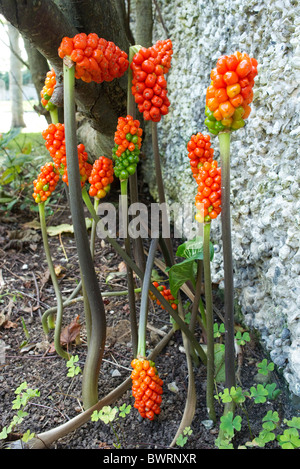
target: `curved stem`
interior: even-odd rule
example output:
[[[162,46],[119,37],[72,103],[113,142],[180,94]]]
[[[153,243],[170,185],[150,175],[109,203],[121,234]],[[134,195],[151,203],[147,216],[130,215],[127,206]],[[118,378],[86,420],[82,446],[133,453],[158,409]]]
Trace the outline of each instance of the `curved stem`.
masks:
[[[151,277],[153,265],[158,243],[158,238],[154,238],[151,242],[149,253],[146,265],[145,273],[143,281],[140,312],[139,325],[138,341],[137,356],[142,358],[146,358],[146,334],[148,311],[148,301],[149,289],[151,282]]]
[[[75,81],[74,64],[69,65],[64,60],[64,110],[66,149],[68,173],[70,201],[70,206],[72,218],[80,268],[85,286],[91,310],[92,323],[90,341],[83,373],[82,386],[82,392],[83,404],[85,408],[93,406],[98,400],[98,378],[105,346],[106,332],[106,322],[105,311],[102,297],[94,267],[89,244],[86,227],[82,199],[82,192],[80,180],[76,135],[76,131],[74,89]]]
[[[216,417],[214,405],[214,344],[213,321],[212,285],[211,282],[210,257],[210,250],[209,246],[210,238],[210,222],[204,224],[203,251],[203,260],[204,272],[205,290],[206,312],[206,321],[207,326],[206,330],[207,336],[207,379],[206,402],[209,416],[211,420],[216,421]]]
[[[102,296],[103,298],[107,298],[116,296],[116,297],[120,296],[124,296],[128,295],[128,290],[124,290],[120,291],[116,291],[102,292]],[[76,304],[76,303],[84,300],[84,296],[77,296],[79,297],[75,297],[69,298],[63,302],[63,306],[64,308],[71,305]],[[44,312],[45,318],[48,315],[55,313],[57,310],[57,306],[55,306],[51,308]],[[141,293],[141,288],[137,288],[133,291],[135,291],[135,293]]]
[[[118,399],[131,387],[132,383],[131,377],[128,377],[125,381],[98,402],[92,407],[63,424],[57,427],[36,435],[33,439],[29,441],[28,445],[30,449],[46,449],[57,440],[67,435],[89,421],[92,414],[95,410],[99,410],[106,405],[110,405]],[[148,360],[154,360],[168,343],[175,331],[172,328],[165,337],[160,341],[149,355]]]
[[[232,254],[231,233],[230,198],[230,132],[220,132],[219,137],[221,165],[221,172],[222,210],[221,214],[222,228],[223,256],[224,270],[224,304],[225,312],[224,316],[225,334],[225,384],[228,389],[236,385],[235,372],[235,359],[234,336],[234,297],[233,274]]]
[[[69,354],[63,350],[61,346],[60,339],[62,320],[63,306],[62,298],[57,279],[54,267],[51,256],[47,232],[45,216],[45,208],[44,203],[38,204],[39,208],[40,221],[44,248],[45,253],[52,281],[54,288],[57,301],[57,312],[55,326],[55,333],[54,337],[55,349],[56,351],[62,358],[69,359]],[[47,325],[47,317],[45,321],[42,317],[43,327],[46,333],[48,332]]]

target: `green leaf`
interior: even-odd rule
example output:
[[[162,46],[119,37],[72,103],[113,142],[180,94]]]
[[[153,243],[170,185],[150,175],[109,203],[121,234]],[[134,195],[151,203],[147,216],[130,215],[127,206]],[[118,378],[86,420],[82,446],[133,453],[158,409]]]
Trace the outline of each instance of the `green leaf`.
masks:
[[[238,331],[236,334],[235,338],[236,338],[238,345],[242,345],[241,346],[245,345],[246,342],[250,342],[250,336],[248,332],[244,332],[242,335],[241,331]]]
[[[253,385],[250,389],[251,393],[250,397],[253,397],[255,403],[262,403],[266,402],[267,398],[265,397],[268,396],[268,391],[262,384],[258,384],[256,389]]]
[[[276,383],[272,383],[270,384],[266,384],[266,386],[265,387],[268,392],[268,399],[272,400],[276,399],[281,392],[281,390],[280,389],[276,389]]]
[[[271,442],[269,441],[274,441],[275,437],[275,435],[273,432],[269,431],[266,429],[265,429],[261,431],[257,438],[255,438],[254,443],[258,445],[260,447],[264,447],[266,443]]]
[[[179,263],[174,265],[168,270],[169,276],[169,284],[172,295],[176,298],[179,290],[183,284],[190,280],[195,286],[196,268],[195,258],[191,258]]]
[[[124,418],[125,417],[129,414],[131,409],[131,405],[126,405],[126,403],[124,403],[119,409],[119,416]]]
[[[3,427],[2,431],[0,433],[0,440],[2,439],[6,439],[8,436],[9,432],[7,427]]]
[[[279,435],[277,438],[281,447],[284,449],[292,449],[299,448],[300,446],[300,441],[298,431],[294,428],[289,428],[291,429],[286,429],[283,434],[284,435]]]
[[[3,185],[9,184],[11,182],[15,179],[16,175],[15,168],[7,168],[2,174],[0,180],[0,184]]]
[[[258,373],[265,375],[268,375],[269,371],[273,371],[274,369],[274,363],[270,362],[269,365],[267,359],[263,359],[262,362],[257,364],[258,369]]]
[[[35,434],[30,432],[30,430],[28,430],[23,434],[22,441],[27,442],[34,437]]]
[[[113,407],[108,406],[104,406],[99,412],[98,415],[100,419],[101,420],[105,423],[108,424],[108,423],[113,421],[118,411],[117,407],[111,408]]]
[[[285,418],[284,422],[290,427],[297,428],[295,429],[300,429],[300,417],[293,417],[292,420],[286,420]]]
[[[220,383],[221,382],[225,382],[225,345],[223,344],[217,344],[217,342],[214,346],[214,356],[215,374],[215,378],[216,382]]]
[[[264,416],[262,420],[263,422],[272,421],[274,423],[280,422],[279,421],[279,416],[277,411],[275,411],[269,410],[265,416]]]
[[[218,323],[214,323],[214,328],[213,326],[214,332],[214,338],[216,338],[221,337],[222,333],[225,333],[225,327],[224,323],[221,323],[219,326]]]
[[[184,437],[181,433],[176,440],[176,444],[181,447],[183,447],[186,443],[188,438],[186,436]]]
[[[228,412],[227,414],[222,416],[220,420],[221,420],[220,428],[221,428],[228,437],[231,438],[234,436],[234,430],[239,431],[240,431],[241,427],[241,420],[242,420],[241,416],[237,416],[233,418],[233,412]]]
[[[6,133],[2,134],[1,138],[0,139],[0,148],[3,148],[7,146],[7,144],[19,134],[21,130],[21,128],[16,128],[11,129]]]
[[[19,394],[28,387],[27,382],[23,382],[15,391],[15,394]]]
[[[203,259],[203,238],[202,236],[198,236],[193,239],[188,241],[187,241],[179,246],[177,249],[176,256],[180,257],[184,257],[186,259],[192,258],[197,259]],[[214,253],[214,248],[212,243],[210,243],[210,252],[211,260],[213,259]]]
[[[97,410],[96,410],[92,413],[91,417],[91,421],[97,422],[98,421],[100,417],[99,418],[99,414]]]
[[[203,260],[203,239],[200,235],[192,240],[187,241],[179,246],[177,250],[176,255],[185,259],[181,262],[177,263],[170,268],[165,269],[169,272],[169,282],[170,288],[172,295],[176,298],[179,290],[183,284],[190,280],[195,287],[195,280],[197,272],[197,267],[196,260]],[[210,247],[211,261],[213,258],[214,252],[214,248],[212,243],[210,243]]]

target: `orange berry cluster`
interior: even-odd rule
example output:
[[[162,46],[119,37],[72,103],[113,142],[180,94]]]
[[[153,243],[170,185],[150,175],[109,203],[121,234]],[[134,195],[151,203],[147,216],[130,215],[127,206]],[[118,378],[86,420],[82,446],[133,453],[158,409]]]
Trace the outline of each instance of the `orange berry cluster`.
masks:
[[[51,162],[47,162],[41,169],[37,179],[33,181],[34,190],[33,195],[33,199],[34,197],[36,203],[45,202],[55,189],[59,180],[59,173],[55,165]]]
[[[253,99],[253,93],[254,79],[257,74],[257,60],[249,57],[247,53],[243,53],[236,51],[233,55],[221,56],[218,60],[216,66],[211,72],[211,85],[207,88],[206,99],[206,116],[205,123],[213,134],[216,134],[224,129],[237,130],[245,125],[245,120],[249,116],[251,109],[249,105]]]
[[[171,305],[172,309],[176,310],[177,308],[177,301],[171,293],[171,290],[166,287],[165,285],[161,285],[160,286],[158,282],[152,282],[153,285]],[[162,309],[165,309],[163,305],[161,305],[161,302],[156,298],[154,294],[150,291],[149,294],[152,300],[157,302],[156,303],[161,306]]]
[[[132,116],[128,115],[125,117],[119,117],[118,122],[117,129],[115,133],[114,140],[115,144],[112,153],[115,162],[115,166],[114,170],[116,177],[125,180],[131,175],[135,173],[137,164],[139,161],[139,155],[142,142],[142,138],[141,138],[143,131],[140,127],[140,123],[138,120],[134,120]]]
[[[54,162],[56,168],[63,171],[63,170],[66,165],[66,158],[65,135],[65,131],[64,124],[59,123],[55,124],[51,123],[48,128],[42,131],[42,135],[45,141],[45,145],[49,152]]]
[[[141,416],[150,420],[154,419],[155,415],[159,415],[161,411],[160,407],[162,400],[163,387],[163,382],[159,377],[154,363],[145,359],[136,359],[138,358],[132,360],[131,365],[133,369],[131,374],[132,384],[132,394],[135,399],[134,407],[138,410]]]
[[[190,161],[190,165],[194,178],[198,174],[200,166],[207,161],[212,161],[214,154],[214,150],[211,146],[210,135],[204,135],[199,132],[195,135],[192,135],[187,145],[188,155]]]
[[[221,211],[221,169],[216,160],[204,162],[200,168],[196,178],[198,185],[198,192],[195,197],[195,204],[198,211],[196,215],[196,220],[200,222],[209,222],[217,217]]]
[[[128,55],[112,42],[98,37],[97,33],[84,34],[86,33],[79,33],[72,38],[64,37],[58,49],[59,57],[63,58],[68,55],[75,64],[75,77],[84,81],[89,82],[93,81],[99,83],[106,81],[111,81],[115,78],[120,78],[129,67]]]
[[[87,161],[88,159],[88,155],[83,144],[79,144],[78,146],[77,144],[79,169],[81,186],[83,187],[85,183],[89,178],[91,174],[92,169],[92,165]],[[67,166],[65,166],[62,178],[62,179],[68,186],[68,177]]]
[[[114,173],[112,160],[104,156],[100,156],[94,163],[92,169],[89,179],[89,183],[91,184],[89,191],[90,196],[100,199],[104,198],[110,189],[110,185],[113,181],[113,175]]]
[[[54,90],[54,88],[56,84],[56,75],[54,69],[52,68],[51,70],[47,72],[46,76],[45,83],[40,93],[42,105],[49,111],[53,110],[56,106],[50,102],[48,101],[50,100]]]
[[[65,129],[64,124],[58,123],[56,124],[50,124],[46,130],[42,131],[42,135],[45,141],[45,145],[49,152],[53,160],[55,166],[59,171],[62,176],[63,181],[68,185],[67,162],[66,156],[65,135]],[[92,167],[91,163],[87,163],[88,155],[83,144],[79,144],[77,147],[78,151],[78,155],[79,167],[81,182],[82,187],[89,177],[91,173]]]
[[[159,41],[154,45],[149,48],[142,47],[134,56],[130,66],[133,72],[132,89],[132,93],[138,106],[139,111],[142,113],[145,120],[151,120],[154,122],[159,122],[162,116],[168,113],[170,102],[167,95],[167,82],[164,76],[169,71],[171,64],[171,58],[173,53],[171,39]]]

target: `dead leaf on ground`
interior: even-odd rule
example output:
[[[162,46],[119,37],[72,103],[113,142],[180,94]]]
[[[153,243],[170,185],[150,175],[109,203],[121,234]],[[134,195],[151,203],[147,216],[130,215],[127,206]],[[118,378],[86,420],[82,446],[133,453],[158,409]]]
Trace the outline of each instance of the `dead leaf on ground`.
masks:
[[[64,277],[64,276],[66,269],[64,266],[60,265],[55,265],[54,267],[55,273],[58,278]]]
[[[121,272],[125,272],[125,274],[127,270],[126,263],[123,261],[119,263],[118,267],[118,271]]]
[[[17,326],[17,324],[16,323],[9,320],[8,320],[3,324],[3,328],[5,329],[9,329],[16,328]]]
[[[80,334],[81,325],[79,322],[79,315],[75,317],[75,318],[72,322],[61,331],[60,340],[61,345],[63,346],[67,346],[67,347],[73,342],[79,343],[78,342]],[[55,351],[55,347],[53,342],[50,346],[49,353],[54,353]]]

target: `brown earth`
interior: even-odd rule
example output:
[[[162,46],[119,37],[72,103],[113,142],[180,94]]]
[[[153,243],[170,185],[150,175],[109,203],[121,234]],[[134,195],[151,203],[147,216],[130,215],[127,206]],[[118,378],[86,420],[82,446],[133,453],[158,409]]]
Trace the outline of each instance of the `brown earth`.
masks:
[[[46,338],[41,325],[41,314],[51,306],[55,305],[55,297],[45,258],[40,231],[32,225],[28,227],[28,221],[39,221],[36,215],[16,211],[2,218],[0,228],[0,287],[1,291],[0,338],[5,344],[5,363],[0,363],[0,429],[8,425],[16,412],[12,407],[15,389],[26,380],[30,388],[39,390],[40,396],[33,399],[27,406],[28,415],[20,426],[15,428],[13,438],[17,440],[26,429],[39,434],[68,421],[82,412],[81,391],[82,374],[71,378],[67,377],[66,362],[55,353],[49,353],[49,345],[53,340],[53,332]],[[122,449],[168,449],[179,427],[186,403],[188,383],[187,363],[180,331],[176,332],[156,360],[156,365],[164,384],[164,391],[161,415],[152,422],[139,419],[138,412],[132,407],[130,413],[113,424]],[[130,376],[130,363],[132,356],[129,326],[129,309],[127,296],[104,298],[108,328],[107,342],[99,377],[99,400]],[[194,369],[197,397],[197,408],[191,425],[192,433],[183,449],[190,450],[215,449],[215,440],[218,435],[218,426],[206,427],[208,418],[206,407],[206,368],[201,362]],[[51,250],[63,296],[68,296],[80,279],[74,235],[64,232],[50,238]],[[100,421],[96,422],[89,421],[75,431],[55,442],[50,449],[113,449],[118,440],[111,427]],[[97,239],[95,251],[95,266],[102,292],[126,290],[126,283],[122,260],[107,243]],[[246,344],[240,357],[239,383],[244,390],[256,383],[257,365],[265,356],[253,334],[250,343]],[[282,419],[291,415],[284,387],[278,400],[259,405],[248,405],[249,423],[253,437],[261,430],[261,420],[268,410],[278,410]],[[87,348],[82,301],[64,310],[63,327],[69,326],[77,317],[80,325],[80,341],[68,343],[69,351],[79,357],[79,365],[83,370]],[[152,303],[149,313],[148,350],[152,349],[171,326],[168,314]],[[54,215],[48,219],[48,224],[71,223],[68,210],[56,206]],[[242,430],[235,436],[234,445],[244,444],[251,439],[247,422],[243,416]],[[113,404],[119,407],[125,403],[133,406],[133,399],[129,389]],[[221,296],[216,288],[214,292],[214,302],[216,310],[222,313]],[[271,379],[282,387],[281,378],[274,372]],[[216,402],[216,411],[219,420],[224,408]],[[197,338],[202,341],[201,330],[196,329]],[[276,444],[270,443],[267,448],[278,448]],[[185,304],[189,301],[183,294],[183,300]],[[28,332],[27,340],[25,334],[25,325]],[[218,391],[223,389],[219,384]]]

